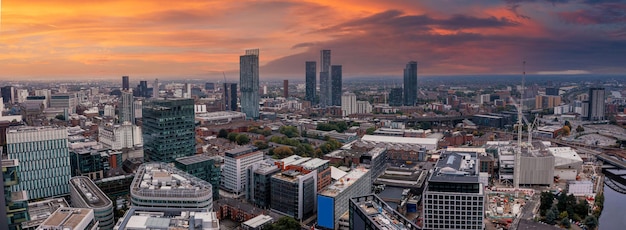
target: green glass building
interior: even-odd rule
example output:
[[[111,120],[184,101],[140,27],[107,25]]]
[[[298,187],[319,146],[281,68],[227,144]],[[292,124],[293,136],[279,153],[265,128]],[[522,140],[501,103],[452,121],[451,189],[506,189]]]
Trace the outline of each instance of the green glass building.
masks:
[[[185,157],[176,159],[175,164],[176,168],[181,170],[198,178],[210,183],[212,187],[213,191],[213,200],[219,199],[219,193],[221,170],[217,163],[215,158],[205,155],[195,155],[193,156]]]
[[[28,210],[27,196],[25,191],[12,192],[11,189],[14,186],[19,184],[19,171],[18,169],[19,161],[15,159],[11,160],[2,160],[2,168],[3,180],[1,181],[3,189],[2,192],[3,199],[0,200],[1,205],[0,212],[0,217],[5,217],[0,219],[0,229],[16,230],[21,229],[21,223],[26,221],[29,219]]]
[[[192,156],[195,152],[195,131],[194,127],[195,123],[194,103],[193,99],[175,98],[157,98],[144,103],[142,111],[143,121],[143,125],[144,157],[146,162],[161,162],[170,163],[181,157]]]

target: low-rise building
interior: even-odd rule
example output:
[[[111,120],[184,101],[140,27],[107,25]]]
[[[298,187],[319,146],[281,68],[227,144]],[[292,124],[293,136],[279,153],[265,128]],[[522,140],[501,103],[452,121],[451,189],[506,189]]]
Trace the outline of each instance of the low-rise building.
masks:
[[[38,228],[38,230],[56,230],[60,229],[67,230],[94,230],[98,229],[98,224],[94,217],[94,212],[92,209],[84,208],[76,208],[64,207],[58,209],[43,222]]]
[[[164,229],[191,229],[214,230],[220,230],[220,225],[215,212],[200,208],[161,208],[139,207],[131,207],[122,218],[120,218],[113,229],[116,230],[141,230]]]
[[[111,230],[115,224],[113,218],[114,218],[113,211],[114,209],[112,201],[96,186],[92,180],[87,177],[81,176],[70,178],[70,195],[73,207],[94,209],[94,219],[99,222],[98,227],[103,230]]]
[[[28,210],[29,220],[22,223],[22,230],[34,230],[42,224],[48,217],[54,213],[57,209],[65,207],[69,207],[69,205],[64,198],[52,198],[41,201],[33,202],[28,203]]]
[[[261,230],[266,226],[271,224],[275,221],[274,220],[271,216],[264,215],[260,215],[258,216],[253,218],[247,221],[243,222],[241,227],[245,230]]]
[[[417,230],[421,229],[392,208],[376,195],[368,195],[364,196],[352,197],[349,201],[349,217],[350,229],[366,229],[377,230],[394,229]]]
[[[342,226],[350,225],[347,223],[339,223],[340,218],[348,211],[349,199],[353,197],[362,196],[371,193],[371,171],[367,169],[359,167],[352,170],[329,186],[317,194],[317,210],[318,216],[317,221],[317,225],[329,229],[336,229]]]

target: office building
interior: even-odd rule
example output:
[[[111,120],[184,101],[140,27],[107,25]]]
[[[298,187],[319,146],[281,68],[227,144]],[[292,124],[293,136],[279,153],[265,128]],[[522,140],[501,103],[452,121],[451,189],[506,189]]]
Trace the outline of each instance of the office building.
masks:
[[[587,120],[593,121],[604,120],[606,119],[605,114],[605,89],[603,88],[590,88],[589,91],[588,113]]]
[[[224,83],[223,88],[224,92],[223,90],[224,95],[223,96],[224,110],[227,111],[237,111],[237,84],[235,83]]]
[[[129,82],[129,77],[127,76],[122,76],[122,90],[129,90],[130,85]]]
[[[224,160],[222,182],[222,187],[228,191],[238,195],[245,192],[245,186],[248,179],[246,171],[249,166],[263,159],[263,152],[259,151],[254,147],[244,147],[236,149],[225,151]]]
[[[131,198],[131,205],[145,207],[178,208],[201,208],[213,211],[212,187],[210,183],[193,176],[174,167],[164,163],[145,163],[138,168],[130,188]]]
[[[306,173],[293,170],[287,170],[272,176],[271,181],[271,189],[272,193],[271,202],[271,209],[276,212],[285,215],[290,216],[298,220],[305,220],[315,213],[317,185],[317,172],[312,172]]]
[[[484,229],[484,217],[485,195],[483,189],[484,185],[479,182],[479,161],[477,157],[477,153],[469,152],[443,152],[427,182],[427,186],[422,196],[422,207],[423,229]]]
[[[13,87],[11,86],[5,86],[1,88],[0,93],[2,95],[3,103],[8,104],[12,104],[12,99],[14,94],[13,91]]]
[[[386,170],[386,165],[388,157],[387,156],[387,148],[381,147],[375,147],[366,153],[360,156],[359,161],[360,165],[362,165],[366,168],[372,171],[371,174],[371,180],[372,182]]]
[[[21,176],[18,169],[19,165],[19,161],[16,159],[7,159],[2,161],[2,171],[3,179],[0,183],[2,188],[0,192],[3,198],[0,201],[0,225],[0,229],[16,230],[21,229],[21,224],[29,220],[28,205],[27,201],[28,197],[26,191],[14,191],[13,187],[19,184]]]
[[[97,180],[105,178],[107,174],[111,169],[120,168],[122,167],[122,152],[105,148],[86,147],[74,148],[70,147],[70,153],[71,175],[74,176],[84,176],[93,180]]]
[[[134,92],[134,96],[138,97],[142,97],[147,98],[151,96],[149,93],[149,91],[147,85],[147,81],[142,81],[144,80],[140,81],[136,88],[136,89]]]
[[[8,130],[6,135],[7,141],[7,153],[9,159],[18,159],[20,163],[19,172],[21,178],[20,183],[12,188],[12,192],[27,190],[29,199],[37,199],[68,194],[69,192],[68,182],[71,176],[70,162],[68,144],[68,134],[66,128],[46,127],[13,127]]]
[[[422,229],[407,219],[376,195],[372,194],[372,195],[353,197],[349,200],[349,222],[350,224],[349,229],[384,230],[389,229],[417,230]]]
[[[61,93],[57,94],[51,95],[50,102],[50,108],[54,108],[66,110],[67,114],[72,114],[76,113],[76,107],[78,104],[77,98],[75,93]]]
[[[145,103],[142,111],[143,121],[143,125],[142,129],[143,133],[144,155],[146,162],[160,162],[171,163],[177,158],[194,155],[195,153],[195,124],[194,101],[191,99],[181,99],[162,98],[149,100]]]
[[[40,201],[32,202],[28,202],[28,209],[29,221],[22,222],[21,226],[23,230],[33,230],[40,226],[42,223],[58,209],[64,207],[70,207],[66,200],[63,198],[51,198]]]
[[[356,97],[355,93],[347,92],[342,95],[341,100],[342,116],[348,116],[351,114],[357,113],[357,104]]]
[[[331,68],[331,102],[333,106],[341,106],[342,84],[342,66],[340,65],[332,65]]]
[[[240,80],[241,102],[242,112],[245,113],[247,118],[255,120],[259,119],[259,101],[260,103],[259,94],[259,49],[253,49],[251,50],[246,50],[246,54],[240,57]]]
[[[216,158],[205,155],[193,155],[193,156],[178,158],[174,163],[177,168],[183,171],[200,179],[210,183],[212,187],[213,193],[213,200],[219,199],[219,192],[221,173],[221,169],[217,164],[218,162]]]
[[[409,106],[414,106],[417,102],[417,93],[418,93],[417,89],[418,85],[417,80],[417,62],[411,60],[406,66],[404,70],[404,89],[403,93],[404,99],[404,105]]]
[[[123,90],[121,93],[121,99],[119,105],[119,116],[118,123],[122,123],[127,122],[131,124],[135,124],[135,118],[134,99],[132,91],[127,90]]]
[[[340,218],[346,213],[348,212],[349,200],[353,197],[364,196],[371,193],[371,186],[372,182],[371,177],[371,170],[360,167],[352,170],[323,190],[317,195],[317,208],[318,218],[317,225],[329,229],[338,229],[342,226],[350,225],[347,223],[339,223]]]
[[[545,94],[551,96],[559,96],[559,89],[560,91],[559,87],[547,87],[545,90]]]
[[[115,150],[129,149],[143,144],[142,136],[142,128],[138,126],[129,123],[121,124],[113,124],[107,123],[105,124],[101,124],[98,128],[98,138],[100,143],[105,147]]]
[[[154,81],[153,85],[152,98],[157,99],[155,98],[159,98],[159,93],[160,87],[159,82],[157,77]]]
[[[145,230],[168,229],[176,230],[185,229],[219,230],[220,228],[219,221],[215,212],[206,209],[174,208],[158,208],[136,207],[131,207],[117,223],[113,229],[118,230]]]
[[[389,94],[389,102],[388,102],[390,106],[402,106],[403,104],[403,88],[392,88]]]
[[[288,81],[289,80],[284,80],[283,83],[283,96],[284,98],[288,98],[289,97],[288,84],[289,86]]]
[[[206,83],[205,84],[205,90],[215,90],[215,83],[208,82]]]
[[[316,62],[314,61],[308,61],[306,62],[305,63],[305,79],[306,83],[305,92],[305,100],[311,102],[311,104],[315,104],[316,100],[316,89],[317,85],[316,83],[317,79],[316,72]]]
[[[43,222],[37,229],[40,230],[60,230],[58,229],[67,230],[94,230],[98,229],[98,224],[94,216],[94,210],[86,208],[77,208],[63,207],[58,209]]]
[[[94,218],[98,223],[99,230],[111,230],[115,224],[113,212],[114,210],[113,203],[105,193],[97,187],[91,179],[81,176],[70,178],[70,194],[72,206],[76,208],[88,208],[94,210]]]
[[[331,88],[331,50],[320,50],[320,89],[319,94],[320,106],[324,107],[332,105]]]
[[[242,223],[242,228],[245,230],[261,230],[265,228],[265,226],[271,225],[274,221],[274,220],[271,216],[265,215],[259,215]]]
[[[257,207],[264,208],[269,208],[270,206],[272,193],[271,192],[271,177],[280,171],[279,167],[276,166],[273,162],[264,162],[256,163],[250,166],[247,171],[248,176],[248,183],[246,189],[246,198],[249,202]]]

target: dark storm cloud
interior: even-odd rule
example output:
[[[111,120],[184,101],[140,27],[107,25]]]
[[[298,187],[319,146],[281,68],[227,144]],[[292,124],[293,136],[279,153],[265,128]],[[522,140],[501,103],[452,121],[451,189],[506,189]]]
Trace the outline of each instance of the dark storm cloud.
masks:
[[[562,20],[567,23],[586,25],[601,24],[619,24],[623,27],[623,23],[626,23],[626,4],[622,3],[606,3],[602,4],[593,5],[592,7],[569,12],[561,12],[557,13],[558,17]]]

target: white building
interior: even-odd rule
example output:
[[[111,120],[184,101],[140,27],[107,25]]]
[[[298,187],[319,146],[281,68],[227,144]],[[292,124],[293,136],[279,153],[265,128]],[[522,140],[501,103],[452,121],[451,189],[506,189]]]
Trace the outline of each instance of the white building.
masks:
[[[549,147],[548,150],[554,157],[555,161],[554,170],[554,176],[557,177],[557,176],[562,180],[576,180],[578,169],[582,168],[583,161],[581,157],[577,153],[577,152],[569,147]]]
[[[364,196],[371,193],[371,171],[364,168],[355,168],[340,178],[323,190],[319,192],[317,197],[318,203],[317,210],[318,216],[317,221],[317,225],[329,229],[339,229],[340,225],[345,227],[349,227],[349,223],[339,223],[340,218],[348,211],[349,202],[350,198],[355,197]]]
[[[165,208],[131,207],[117,223],[113,229],[116,230],[138,230],[161,229],[191,229],[214,230],[219,230],[220,228],[219,221],[215,212],[208,211],[205,209],[197,209]],[[194,226],[190,226],[192,222]]]
[[[357,101],[356,103],[357,106],[356,113],[363,114],[367,114],[372,112],[372,105],[367,101]]]
[[[230,192],[238,194],[245,193],[245,185],[247,181],[247,175],[246,171],[249,166],[263,159],[263,152],[259,151],[253,147],[243,147],[237,149],[229,150],[225,152],[221,183],[224,189]]]
[[[351,114],[353,114],[357,112],[357,105],[356,96],[355,94],[350,92],[345,92],[341,97],[341,104],[342,116],[347,116]]]
[[[111,229],[114,225],[113,203],[105,193],[98,187],[95,184],[92,180],[87,177],[81,176],[77,176],[69,180],[71,200],[72,206],[80,208],[88,208],[94,210],[94,219],[100,223],[98,225],[100,229]]]
[[[94,230],[98,229],[98,224],[94,217],[94,210],[86,208],[80,208],[62,207],[58,209],[43,222],[37,229],[40,230],[55,230],[59,229],[66,230]]]
[[[133,125],[128,123],[122,124],[107,124],[99,126],[99,135],[98,133],[99,140],[104,146],[110,148],[114,150],[120,150],[126,148],[133,148],[134,146],[143,145],[141,127]]]
[[[114,117],[115,115],[115,107],[111,105],[105,105],[104,108],[104,116],[107,117]]]

